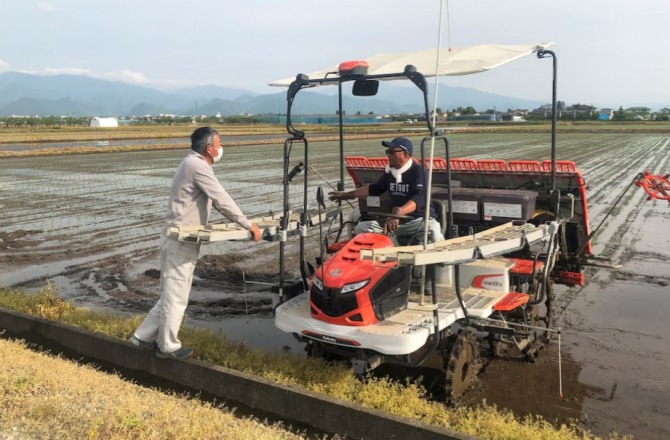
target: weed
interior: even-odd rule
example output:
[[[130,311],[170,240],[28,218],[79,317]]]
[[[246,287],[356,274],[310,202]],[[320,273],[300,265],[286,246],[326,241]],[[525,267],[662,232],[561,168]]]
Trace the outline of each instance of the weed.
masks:
[[[571,425],[554,426],[539,417],[528,417],[522,420],[517,420],[512,413],[484,405],[480,408],[447,408],[443,404],[427,399],[425,389],[415,382],[403,384],[384,378],[373,378],[364,382],[356,379],[348,367],[342,364],[329,364],[322,360],[285,353],[278,354],[249,349],[243,344],[229,341],[223,336],[207,329],[194,329],[185,327],[179,332],[184,344],[194,348],[199,359],[285,384],[297,386],[372,408],[484,438],[509,439],[595,439],[596,437]],[[33,296],[16,291],[0,289],[0,306],[39,316],[56,316],[62,322],[123,339],[127,338],[138,324],[141,317],[130,318],[100,314],[84,308],[77,308],[57,297],[52,284],[47,284],[39,295]],[[122,413],[115,426],[123,426],[127,433],[137,428],[145,433],[148,428],[141,423],[143,419],[134,413]],[[91,426],[87,427],[87,433],[105,434],[101,427],[91,421]],[[180,425],[187,423],[180,420]]]
[[[89,367],[30,350],[20,341],[0,340],[0,357],[3,361],[0,378],[0,438],[92,439],[230,439],[241,440],[251,438],[260,440],[305,438],[288,431],[282,426],[263,423],[255,419],[237,417],[229,410],[182,396],[163,393],[126,382],[114,375],[106,374]],[[16,392],[17,383],[21,391]]]

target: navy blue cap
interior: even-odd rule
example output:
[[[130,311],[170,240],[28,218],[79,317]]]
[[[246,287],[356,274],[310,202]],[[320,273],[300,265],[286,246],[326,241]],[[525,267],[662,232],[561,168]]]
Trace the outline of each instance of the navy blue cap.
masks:
[[[405,150],[411,156],[413,153],[413,147],[412,142],[408,139],[403,137],[399,137],[389,141],[382,141],[382,146],[389,148],[401,148]]]

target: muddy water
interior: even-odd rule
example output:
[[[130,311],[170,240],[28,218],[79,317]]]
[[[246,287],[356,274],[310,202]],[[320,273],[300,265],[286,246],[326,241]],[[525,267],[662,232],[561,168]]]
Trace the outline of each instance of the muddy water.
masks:
[[[670,298],[670,206],[664,202],[646,202],[642,193],[636,193],[630,202],[635,208],[622,210],[626,218],[617,220],[617,231],[610,237],[602,237],[596,241],[601,249],[606,249],[610,241],[619,243],[613,252],[613,260],[622,265],[619,270],[604,269],[590,270],[589,282],[582,288],[559,292],[562,360],[562,398],[560,394],[557,344],[551,345],[535,364],[502,361],[491,363],[482,376],[480,386],[465,398],[470,405],[485,399],[488,403],[513,410],[516,414],[540,414],[564,423],[572,419],[593,432],[604,435],[612,431],[633,435],[639,439],[670,439],[670,376],[666,373],[670,361],[669,322]]]
[[[647,202],[641,190],[633,188],[622,198],[622,206],[607,218],[595,240],[594,250],[624,266],[619,270],[588,268],[587,285],[579,289],[558,289],[558,320],[561,327],[561,382],[558,373],[558,343],[547,348],[533,364],[511,360],[499,360],[488,365],[475,388],[465,396],[468,404],[490,403],[513,410],[517,415],[536,414],[561,422],[571,419],[600,435],[614,431],[652,439],[670,438],[666,422],[670,416],[670,383],[666,373],[670,355],[668,312],[670,308],[670,224],[670,208],[667,203]],[[38,291],[48,279],[56,284],[60,293],[78,304],[106,310],[145,314],[158,297],[158,235],[170,181],[185,151],[152,151],[146,152],[0,160],[0,285],[12,285]],[[208,327],[252,347],[301,353],[301,348],[292,337],[276,330],[272,324],[270,295],[266,286],[242,284],[242,270],[248,279],[270,283],[278,279],[277,244],[220,243],[203,246],[187,316],[189,324]],[[584,134],[560,136],[558,158],[574,160],[588,181],[591,227],[597,226],[637,173],[645,169],[659,173],[670,171],[667,154],[668,135]],[[214,168],[222,182],[248,215],[281,211],[282,144],[227,148],[225,160]],[[548,155],[548,135],[499,134],[455,135],[449,139],[456,157],[519,159],[545,159]],[[331,184],[338,177],[337,143],[310,143],[312,167]],[[380,156],[382,151],[378,141],[358,141],[346,146],[348,154]],[[295,274],[298,260],[295,245],[288,252],[287,268]],[[299,207],[303,188],[293,184],[289,202]],[[310,195],[317,185],[330,188],[316,173],[310,173],[313,183]],[[294,147],[292,162],[302,160],[301,146]],[[212,220],[222,219],[214,212]]]

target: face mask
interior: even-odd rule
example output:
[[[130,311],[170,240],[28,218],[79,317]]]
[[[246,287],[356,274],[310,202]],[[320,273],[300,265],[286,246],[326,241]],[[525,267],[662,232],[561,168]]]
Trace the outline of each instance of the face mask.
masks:
[[[219,161],[222,157],[223,151],[223,147],[219,148],[216,156],[214,157],[213,158],[213,163],[215,163]]]

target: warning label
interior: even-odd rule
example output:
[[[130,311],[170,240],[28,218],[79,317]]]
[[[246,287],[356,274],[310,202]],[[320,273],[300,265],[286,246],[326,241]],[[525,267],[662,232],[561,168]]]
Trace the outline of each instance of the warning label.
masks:
[[[484,220],[490,220],[494,217],[503,217],[507,218],[518,219],[522,217],[522,205],[520,204],[487,203],[484,203],[484,209],[483,207]]]

